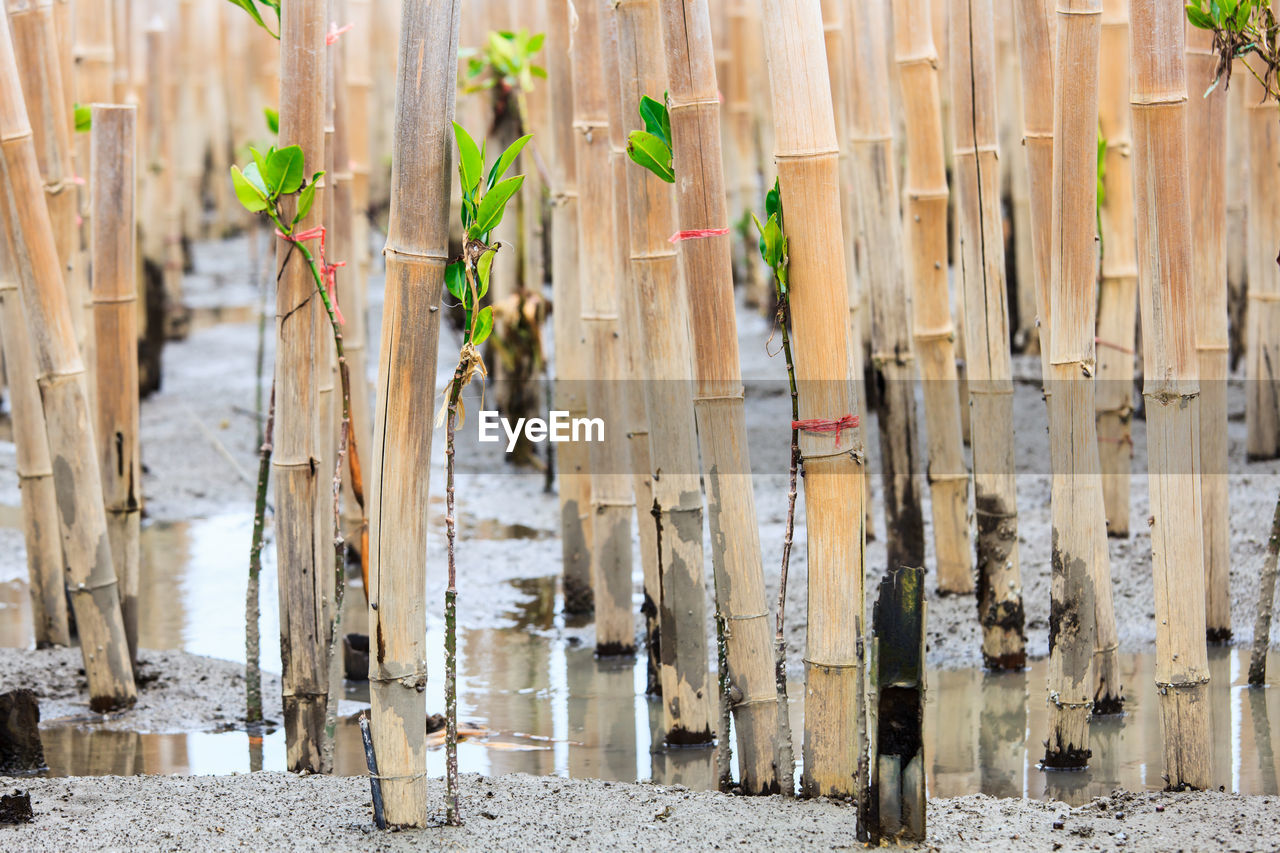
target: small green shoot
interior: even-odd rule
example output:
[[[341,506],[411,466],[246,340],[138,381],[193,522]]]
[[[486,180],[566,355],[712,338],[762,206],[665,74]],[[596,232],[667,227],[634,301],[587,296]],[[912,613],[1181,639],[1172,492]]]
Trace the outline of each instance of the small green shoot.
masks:
[[[645,130],[636,130],[629,135],[627,151],[631,160],[666,182],[674,184],[674,177],[671,130],[669,113],[666,105],[645,95],[639,103],[639,113],[645,125]]]

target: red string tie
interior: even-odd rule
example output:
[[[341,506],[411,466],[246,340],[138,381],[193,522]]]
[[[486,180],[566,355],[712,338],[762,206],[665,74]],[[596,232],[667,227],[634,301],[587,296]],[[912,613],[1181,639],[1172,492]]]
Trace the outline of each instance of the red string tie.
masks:
[[[348,24],[339,28],[336,23],[331,23],[329,32],[326,35],[325,42],[327,46],[331,46],[337,43],[341,35],[353,28],[354,24]]]
[[[322,226],[317,226],[313,228],[291,234],[285,234],[279,230],[275,232],[277,236],[289,242],[297,244],[309,240],[318,238],[320,242],[318,263],[325,286],[325,290],[339,325],[345,325],[345,319],[338,304],[336,292],[336,269],[347,266],[345,261],[329,264],[325,258],[325,247],[326,229]]]
[[[1125,354],[1134,355],[1134,350],[1133,349],[1116,343],[1107,341],[1101,338],[1095,337],[1095,345],[1115,350]]]
[[[725,228],[711,228],[709,229],[699,229],[679,231],[674,234],[669,238],[669,242],[674,244],[687,240],[728,235],[731,229]]]
[[[837,419],[807,419],[792,421],[791,426],[793,430],[809,433],[835,433],[835,446],[839,448],[841,434],[843,430],[859,427],[859,417],[847,414]]]

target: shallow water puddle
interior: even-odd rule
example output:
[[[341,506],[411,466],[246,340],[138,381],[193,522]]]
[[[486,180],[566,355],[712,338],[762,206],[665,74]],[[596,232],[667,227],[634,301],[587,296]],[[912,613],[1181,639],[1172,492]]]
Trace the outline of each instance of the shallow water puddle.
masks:
[[[643,696],[645,661],[595,661],[592,651],[564,630],[554,576],[512,582],[518,603],[506,616],[506,628],[462,629],[459,639],[459,716],[475,730],[458,747],[462,771],[495,774],[514,772],[714,787],[714,760],[711,748],[651,752],[661,720],[661,704]],[[1027,672],[995,675],[974,671],[929,672],[925,745],[931,796],[955,796],[979,791],[999,796],[1055,797],[1076,804],[1120,787],[1136,790],[1162,788],[1160,730],[1151,655],[1121,655],[1122,675],[1128,702],[1125,717],[1096,720],[1092,728],[1093,759],[1089,771],[1044,773],[1036,767],[1046,730],[1046,661],[1035,661]],[[231,659],[243,659],[243,553],[248,541],[248,518],[225,516],[186,524],[150,525],[144,531],[143,647],[176,649]],[[258,738],[241,731],[160,735],[101,731],[80,722],[48,723],[43,730],[50,775],[152,774],[220,774],[285,768],[284,732],[279,729]],[[1280,730],[1280,690],[1251,690],[1244,686],[1248,657],[1246,650],[1212,648],[1210,701],[1215,784],[1246,794],[1277,794],[1280,768],[1271,733]],[[25,581],[0,582],[0,645],[29,645],[31,638]],[[279,671],[278,622],[272,547],[264,552],[262,628],[264,668]],[[339,774],[364,774],[364,759],[357,726],[348,718],[339,725],[335,759]],[[443,636],[433,623],[427,634],[430,677],[426,697],[429,712],[443,711]],[[475,529],[494,539],[541,539],[550,534],[534,529],[480,521]],[[349,588],[343,631],[364,631],[364,602],[357,582]],[[791,715],[799,755],[803,713],[803,686],[793,683]],[[348,684],[343,711],[350,714],[368,699],[365,684]],[[428,772],[442,776],[445,759],[435,737],[428,753]],[[1273,655],[1272,666],[1280,672],[1280,655]]]

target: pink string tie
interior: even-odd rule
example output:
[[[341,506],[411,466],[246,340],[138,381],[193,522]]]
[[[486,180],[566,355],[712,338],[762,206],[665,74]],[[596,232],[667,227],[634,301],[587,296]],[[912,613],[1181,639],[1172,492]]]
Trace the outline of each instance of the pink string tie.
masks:
[[[729,228],[711,228],[709,229],[699,229],[679,231],[674,234],[669,238],[669,242],[673,244],[687,240],[721,236],[731,233]]]
[[[326,230],[324,226],[318,226],[290,235],[277,230],[276,235],[282,239],[296,244],[309,240],[318,238],[320,242],[318,263],[325,286],[325,291],[333,309],[335,318],[340,325],[345,326],[345,319],[338,304],[336,292],[336,269],[347,266],[345,261],[329,264],[325,258],[325,248]]]
[[[352,29],[355,24],[348,24],[342,27],[338,27],[337,23],[331,23],[329,32],[326,35],[325,42],[327,46],[331,46],[337,43],[341,35]]]
[[[808,419],[792,421],[791,426],[793,430],[810,433],[835,433],[835,447],[840,447],[840,440],[842,431],[858,427],[860,417],[848,414],[837,419]]]

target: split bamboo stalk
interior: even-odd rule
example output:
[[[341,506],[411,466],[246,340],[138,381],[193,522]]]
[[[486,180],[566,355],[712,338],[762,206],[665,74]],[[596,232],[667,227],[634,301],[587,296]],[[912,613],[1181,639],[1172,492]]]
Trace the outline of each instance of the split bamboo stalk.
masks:
[[[852,386],[850,335],[840,217],[838,142],[832,106],[828,101],[829,81],[817,0],[766,0],[764,5],[765,43],[772,97],[775,152],[789,243],[790,299],[801,419],[848,425],[850,416],[857,417]],[[865,473],[861,430],[855,427],[801,433],[807,520],[809,605],[806,665],[806,699],[803,786],[808,795],[853,796],[860,752],[850,724],[860,712],[857,697],[861,676],[858,632],[862,623],[865,540],[863,497]]]
[[[1028,173],[1035,301],[1037,317],[1035,325],[1041,344],[1042,383],[1047,387],[1050,373],[1049,351],[1051,306],[1049,297],[1051,221],[1052,214],[1054,58],[1056,43],[1056,23],[1051,0],[1018,0],[1015,11],[1021,82],[1024,147]]]
[[[709,4],[704,0],[662,0],[662,22],[667,64],[679,232],[713,231],[713,235],[679,242],[679,256],[687,293],[696,383],[694,406],[698,426],[719,611],[726,623],[725,642],[728,679],[737,738],[740,785],[746,794],[775,793],[780,789],[774,747],[778,711],[772,661],[769,617],[747,439],[733,288],[732,252],[721,150],[721,123]]]
[[[37,648],[70,645],[61,543],[58,537],[58,513],[46,427],[37,379],[37,369],[18,287],[18,275],[7,233],[0,235],[0,334],[13,428],[17,471],[21,495],[24,540],[28,565],[34,635]]]
[[[578,239],[577,278],[580,288],[580,322],[587,341],[586,398],[588,416],[604,420],[604,441],[589,444],[592,525],[591,560],[597,657],[635,654],[634,616],[632,610],[632,550],[631,523],[635,510],[625,436],[625,353],[621,339],[620,298],[612,266],[616,261],[614,241],[622,238],[615,226],[608,117],[609,102],[618,96],[607,89],[603,52],[617,42],[604,43],[603,4],[591,1],[577,5],[577,27],[573,34],[570,64],[573,81],[574,162],[578,192]]]
[[[1217,643],[1231,640],[1229,575],[1230,549],[1227,383],[1229,368],[1226,207],[1227,163],[1227,94],[1224,85],[1215,85],[1217,60],[1212,32],[1187,25],[1188,147],[1198,153],[1189,160],[1192,213],[1196,340],[1201,396],[1200,460],[1205,557],[1207,639]]]
[[[627,183],[629,171],[634,168],[628,155],[623,105],[620,98],[610,96],[608,103],[610,166],[613,190],[615,236],[613,268],[619,300],[628,390],[625,396],[625,419],[632,489],[636,512],[636,527],[642,566],[643,598],[641,609],[645,624],[646,666],[646,694],[661,696],[660,624],[658,604],[662,598],[657,525],[653,523],[652,509],[654,502],[650,446],[650,432],[644,383],[648,380],[644,341],[630,260],[630,212]],[[619,51],[606,47],[603,52],[605,84],[609,92],[621,91]],[[606,45],[616,44],[617,30],[616,15],[603,15],[602,32]]]
[[[938,59],[930,24],[929,0],[894,0],[895,46],[908,145],[905,194],[904,241],[911,262],[910,279],[915,292],[913,302],[914,337],[922,380],[927,439],[927,475],[930,492],[939,591],[954,594],[973,593],[972,557],[969,547],[969,475],[964,461],[954,348],[955,334],[948,298],[948,190],[940,109]]]
[[[1099,107],[1100,131],[1106,143],[1104,186],[1106,198],[1099,211],[1102,247],[1101,276],[1098,309],[1097,428],[1108,536],[1129,537],[1130,519],[1134,354],[1137,319],[1137,271],[1133,187],[1132,149],[1129,111],[1128,18],[1129,0],[1104,0],[1101,39],[1101,86]]]
[[[319,393],[318,336],[329,337],[322,325],[317,329],[318,312],[314,281],[305,259],[287,242],[278,240],[277,267],[281,268],[277,285],[276,428],[272,466],[274,471],[284,703],[288,769],[320,772],[327,698],[327,680],[325,579],[332,576],[330,559],[317,560],[317,504],[328,483],[327,468],[318,467]],[[325,74],[325,33],[328,18],[325,0],[304,0],[283,5],[281,23],[280,141],[301,146],[305,167],[318,171],[324,162]],[[311,212],[295,227],[300,233],[320,225],[325,193],[320,188]]]
[[[48,435],[65,563],[93,711],[104,711],[132,705],[137,697],[120,608],[119,592],[111,562],[94,435],[86,398],[84,367],[76,349],[70,311],[37,162],[36,152],[6,19],[0,25],[0,150],[7,195],[3,208],[20,279],[20,292],[32,340]]]
[[[1101,481],[1098,473],[1093,370],[1096,293],[1097,139],[1101,0],[1057,0],[1057,22],[1050,268],[1050,312],[1054,319],[1049,338],[1048,408],[1052,478],[1052,556],[1049,679],[1049,737],[1043,762],[1049,768],[1080,768],[1088,765],[1095,613],[1095,598],[1103,593],[1102,585],[1110,583],[1103,515],[1092,510],[1101,502]],[[1099,560],[1108,570],[1095,585]]]
[[[62,76],[59,49],[59,35],[55,25],[55,7],[51,0],[6,0],[7,8],[21,86],[28,94],[29,116],[58,256],[66,279],[75,260],[78,247],[77,217],[77,195],[74,178],[72,124],[69,91],[73,78]],[[69,301],[77,344],[85,322],[83,301],[74,298]]]
[[[1171,0],[1131,4],[1131,87],[1140,296],[1143,331],[1144,395],[1147,415],[1151,526],[1157,641],[1156,677],[1162,721],[1165,779],[1172,789],[1209,786],[1208,673],[1204,605],[1204,578],[1199,471],[1199,400],[1193,312],[1194,303],[1186,121],[1183,6]]]
[[[918,483],[918,430],[915,399],[915,356],[912,335],[912,284],[905,275],[901,213],[890,104],[889,35],[883,2],[855,3],[849,41],[852,45],[850,139],[851,186],[857,187],[858,229],[863,255],[864,282],[871,308],[871,374],[877,386],[875,403],[880,440],[888,568],[924,568],[925,554],[924,529]]]
[[[573,125],[573,84],[569,53],[571,41],[569,0],[547,0],[549,28],[546,44],[550,109],[552,116],[552,210],[553,328],[556,380],[554,388],[554,406],[574,417],[586,416],[585,371],[588,355],[580,321],[581,295],[578,276],[578,198],[575,155],[576,137],[579,133]],[[587,615],[593,607],[589,503],[590,498],[589,449],[575,441],[557,446],[563,575],[562,588],[566,613]]]
[[[94,209],[90,252],[97,357],[95,362],[97,431],[107,527],[131,659],[136,661],[137,648],[140,529],[142,506],[139,425],[136,288],[136,107],[95,105],[92,110],[92,149],[90,183]]]
[[[1280,268],[1275,259],[1276,234],[1280,232],[1280,170],[1262,165],[1280,162],[1280,124],[1276,119],[1276,106],[1259,83],[1248,74],[1238,78],[1247,91],[1246,102],[1250,168],[1248,202],[1248,281],[1246,319],[1246,416],[1248,457],[1253,460],[1270,459],[1280,455],[1280,335],[1276,331],[1280,326]]]
[[[703,546],[703,511],[692,390],[692,371],[685,286],[670,237],[676,229],[675,201],[670,187],[647,170],[634,165],[627,173],[631,212],[630,231],[631,266],[635,282],[634,297],[638,301],[648,372],[645,388],[649,418],[655,519],[660,550],[661,592],[659,607],[664,740],[670,746],[710,744],[714,739],[715,698],[717,694],[709,677]],[[656,96],[669,90],[656,0],[622,0],[616,5],[621,82],[619,95],[628,133],[641,127],[637,108],[643,95]]]
[[[989,23],[992,19],[992,0],[950,0],[950,42],[954,154],[961,246],[960,264],[965,310],[966,364],[973,423],[972,441],[977,523],[978,605],[983,634],[983,656],[987,667],[1020,669],[1025,663],[1024,617],[1017,540],[1017,517],[1012,408],[1013,398],[999,184],[993,38]]]
[[[374,743],[380,767],[388,824],[419,826],[426,825],[425,658],[425,584],[429,480],[421,468],[431,454],[432,407],[422,405],[423,388],[434,388],[440,323],[439,309],[448,254],[448,222],[460,1],[404,0],[397,84],[391,211],[386,249],[387,284],[377,386],[370,516],[370,686]]]
[[[111,102],[113,98],[114,52],[112,0],[75,0],[73,57],[75,70],[74,90],[76,102],[85,106]],[[73,263],[68,279],[69,297],[81,300],[84,323],[80,339],[82,356],[87,366],[95,365],[95,306],[89,268],[93,205],[91,200],[92,186],[87,182],[80,187],[79,210],[82,222],[78,231],[80,243],[79,254],[81,263]],[[91,160],[90,147],[90,134],[82,133],[76,136],[76,162],[82,177],[88,169]],[[90,382],[89,395],[92,410],[97,410],[96,387]]]

